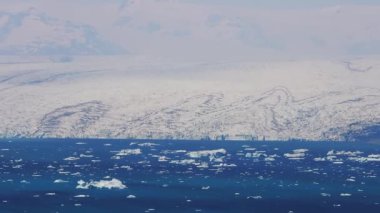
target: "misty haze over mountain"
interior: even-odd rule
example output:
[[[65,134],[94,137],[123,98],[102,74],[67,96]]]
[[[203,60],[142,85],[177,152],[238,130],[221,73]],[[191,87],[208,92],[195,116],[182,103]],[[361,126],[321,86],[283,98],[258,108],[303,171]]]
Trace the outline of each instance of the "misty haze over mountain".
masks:
[[[0,55],[17,54],[60,54],[89,55],[130,54],[178,57],[185,59],[209,60],[214,59],[224,60],[233,58],[251,60],[257,58],[303,58],[357,56],[379,54],[380,48],[380,28],[377,22],[380,18],[380,4],[375,1],[321,1],[317,3],[293,0],[284,2],[272,0],[268,1],[256,0],[221,1],[211,0],[206,1],[162,0],[126,0],[96,1],[82,0],[74,1],[15,0],[11,1],[2,1],[0,11]]]

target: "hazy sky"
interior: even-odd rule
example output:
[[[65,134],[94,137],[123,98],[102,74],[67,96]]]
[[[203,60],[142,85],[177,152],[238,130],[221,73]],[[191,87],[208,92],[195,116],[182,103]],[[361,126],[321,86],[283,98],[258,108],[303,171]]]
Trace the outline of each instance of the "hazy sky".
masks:
[[[354,56],[380,54],[380,0],[318,0],[314,1],[294,0],[146,0],[2,0],[0,10],[11,11],[25,10],[31,6],[48,15],[60,19],[93,26],[104,38],[111,41],[124,48],[131,54],[145,54],[208,58],[221,58],[288,57],[324,57],[354,55]]]

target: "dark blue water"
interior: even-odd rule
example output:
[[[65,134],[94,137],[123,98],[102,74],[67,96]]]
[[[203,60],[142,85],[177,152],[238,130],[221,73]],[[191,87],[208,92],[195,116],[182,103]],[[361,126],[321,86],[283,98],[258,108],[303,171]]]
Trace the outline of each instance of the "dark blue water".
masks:
[[[219,142],[185,141],[147,141],[109,140],[15,140],[11,142],[4,140],[0,142],[0,212],[261,212],[265,213],[284,212],[305,212],[309,213],[318,212],[380,212],[380,146],[360,143],[298,142]]]

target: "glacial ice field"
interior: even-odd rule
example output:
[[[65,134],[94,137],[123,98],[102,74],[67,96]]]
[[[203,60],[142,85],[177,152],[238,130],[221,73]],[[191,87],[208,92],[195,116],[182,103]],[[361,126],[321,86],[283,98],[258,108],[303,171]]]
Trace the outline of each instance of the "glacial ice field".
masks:
[[[180,61],[127,55],[107,57],[74,57],[69,60],[50,59],[45,57],[23,58],[2,57],[0,65],[0,137],[49,138],[53,137],[92,138],[191,139],[286,140],[290,139],[342,141],[375,140],[379,138],[375,133],[380,129],[380,64],[378,57],[354,58],[330,60],[311,60],[255,61],[246,62],[236,61],[228,61],[209,63],[204,62]]]

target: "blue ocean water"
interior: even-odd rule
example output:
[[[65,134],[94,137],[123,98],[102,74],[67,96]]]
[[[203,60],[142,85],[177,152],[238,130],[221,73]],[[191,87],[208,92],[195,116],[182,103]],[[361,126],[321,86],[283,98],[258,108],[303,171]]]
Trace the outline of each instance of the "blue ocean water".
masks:
[[[5,140],[0,141],[0,212],[173,212],[282,212],[286,213],[341,212],[380,212],[380,146],[360,143],[302,142],[238,142],[174,141],[96,140],[53,139],[35,140],[19,139],[11,141]]]

